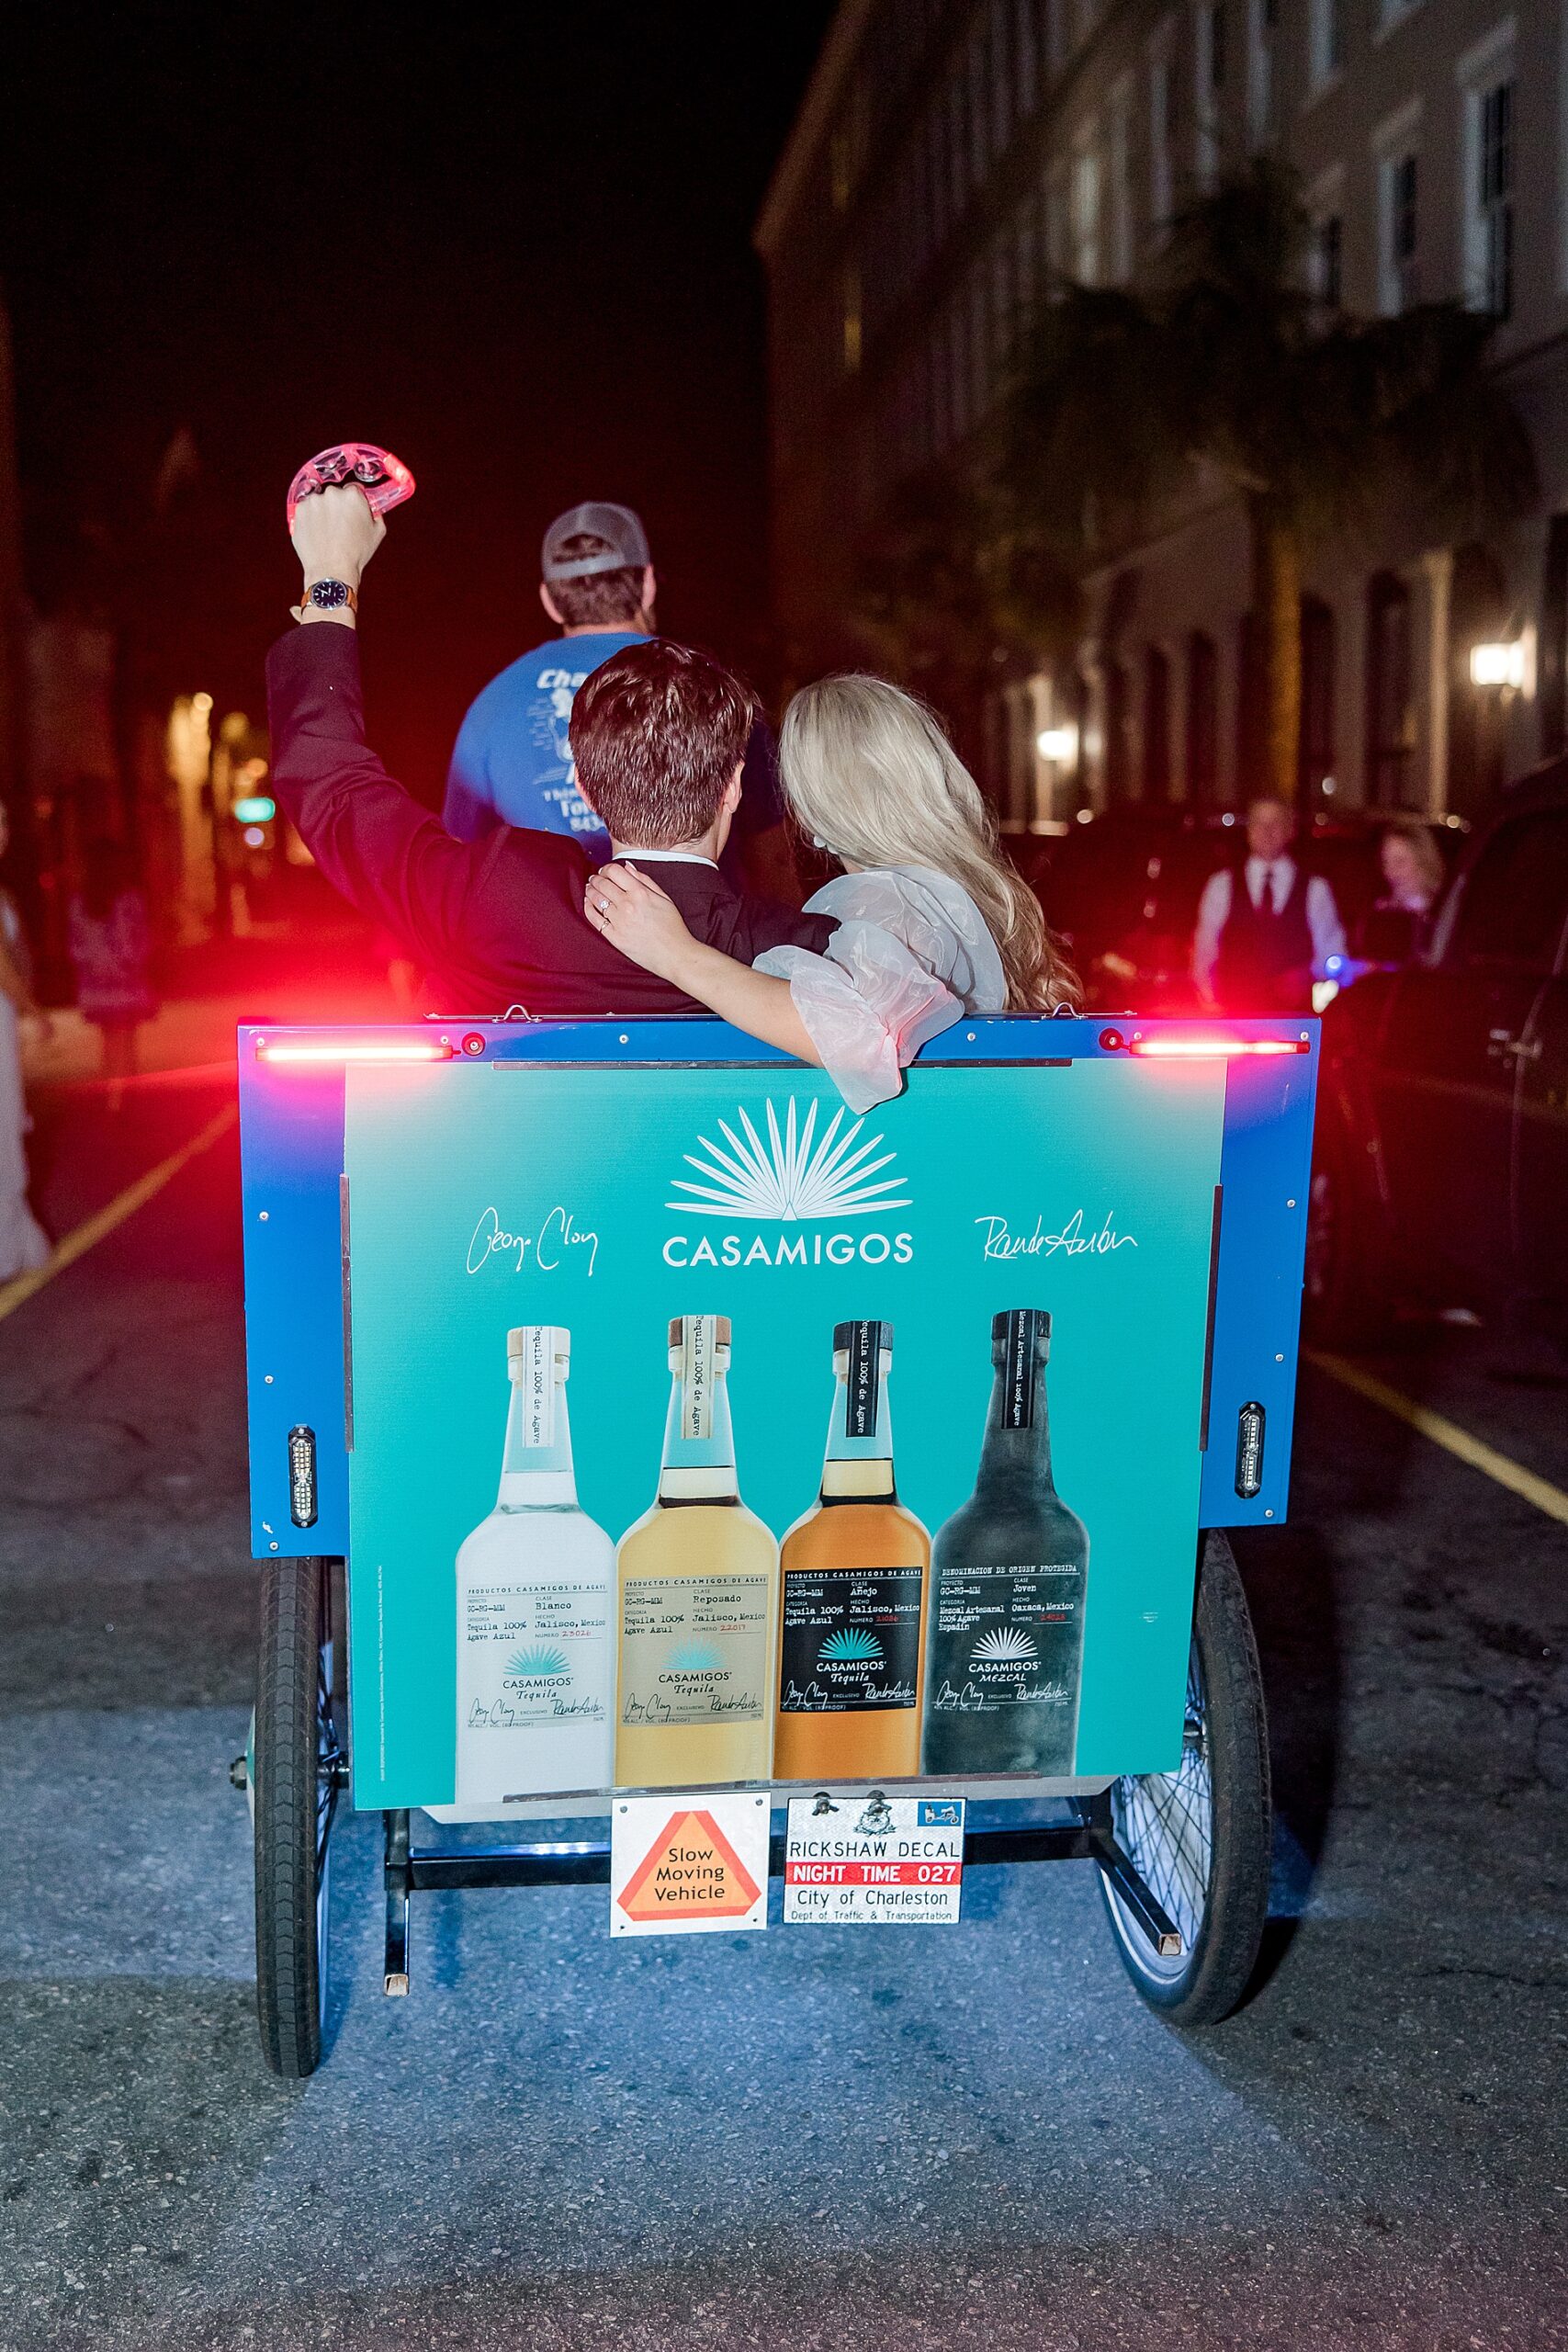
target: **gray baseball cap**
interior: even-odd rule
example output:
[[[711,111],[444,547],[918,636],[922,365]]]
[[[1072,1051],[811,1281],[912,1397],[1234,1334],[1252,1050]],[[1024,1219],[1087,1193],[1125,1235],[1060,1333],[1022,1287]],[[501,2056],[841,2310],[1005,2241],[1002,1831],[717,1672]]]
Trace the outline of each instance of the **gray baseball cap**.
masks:
[[[620,569],[647,567],[652,560],[641,520],[632,509],[616,503],[590,502],[577,505],[556,519],[544,537],[541,558],[542,576],[546,582],[573,580]],[[605,542],[609,552],[586,557],[564,558],[558,553],[562,544],[581,536],[592,536]]]

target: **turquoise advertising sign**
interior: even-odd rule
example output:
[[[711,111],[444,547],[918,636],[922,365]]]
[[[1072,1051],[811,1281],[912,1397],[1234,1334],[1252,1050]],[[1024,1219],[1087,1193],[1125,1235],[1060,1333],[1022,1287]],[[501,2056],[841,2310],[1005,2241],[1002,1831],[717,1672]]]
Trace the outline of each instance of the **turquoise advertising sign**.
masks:
[[[1224,1068],[1114,1062],[913,1071],[904,1096],[857,1120],[819,1074],[775,1066],[634,1069],[519,1064],[350,1069],[344,1143],[351,1244],[354,1799],[360,1807],[434,1805],[488,1819],[537,1792],[756,1779],[859,1779],[1015,1770],[1089,1776],[1172,1770],[1180,1753],[1197,1522],[1204,1347]]]

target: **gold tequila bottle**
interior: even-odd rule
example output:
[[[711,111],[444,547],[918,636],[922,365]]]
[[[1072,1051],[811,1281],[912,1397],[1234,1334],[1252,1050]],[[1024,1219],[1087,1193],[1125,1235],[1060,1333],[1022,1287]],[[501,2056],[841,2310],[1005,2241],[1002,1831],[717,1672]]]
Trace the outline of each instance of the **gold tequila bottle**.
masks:
[[[739,1498],[727,1380],[730,1359],[730,1323],[725,1317],[683,1317],[670,1322],[669,1345],[672,1386],[658,1494],[652,1507],[623,1537],[617,1555],[619,1667],[615,1779],[618,1787],[679,1787],[768,1779],[771,1766],[773,1649],[777,1600],[778,1548],[773,1536]]]
[[[926,1529],[897,1498],[887,1387],[894,1330],[885,1322],[861,1321],[835,1327],[833,1365],[837,1385],[818,1501],[786,1534],[782,1550],[780,1663],[774,1772],[781,1781],[906,1778],[918,1773],[930,1541]]]

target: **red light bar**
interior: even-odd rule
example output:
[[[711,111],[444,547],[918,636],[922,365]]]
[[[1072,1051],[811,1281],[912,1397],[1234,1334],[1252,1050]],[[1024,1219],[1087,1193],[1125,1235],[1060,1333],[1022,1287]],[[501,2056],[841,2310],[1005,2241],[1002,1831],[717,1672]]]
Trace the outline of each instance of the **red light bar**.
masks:
[[[453,1058],[449,1046],[430,1041],[388,1041],[384,1043],[285,1041],[257,1046],[257,1059],[270,1063],[329,1066],[349,1063],[427,1063]]]
[[[1130,1052],[1137,1057],[1173,1058],[1226,1058],[1251,1056],[1278,1057],[1307,1053],[1309,1040],[1258,1039],[1171,1035],[1146,1038],[1134,1034],[1130,1045]]]

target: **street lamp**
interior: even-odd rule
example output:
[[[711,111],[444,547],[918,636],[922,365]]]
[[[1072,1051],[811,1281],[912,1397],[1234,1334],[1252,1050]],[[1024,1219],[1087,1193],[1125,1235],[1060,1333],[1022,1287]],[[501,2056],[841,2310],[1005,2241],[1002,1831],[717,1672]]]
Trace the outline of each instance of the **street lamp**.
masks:
[[[1039,753],[1045,760],[1060,764],[1071,763],[1076,755],[1077,744],[1077,729],[1069,725],[1046,728],[1036,736],[1036,746]]]
[[[1521,639],[1480,642],[1472,647],[1469,659],[1471,682],[1478,687],[1496,687],[1517,690],[1523,686],[1525,679],[1525,647]]]

